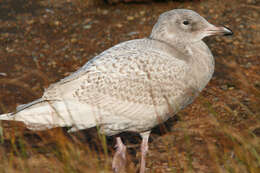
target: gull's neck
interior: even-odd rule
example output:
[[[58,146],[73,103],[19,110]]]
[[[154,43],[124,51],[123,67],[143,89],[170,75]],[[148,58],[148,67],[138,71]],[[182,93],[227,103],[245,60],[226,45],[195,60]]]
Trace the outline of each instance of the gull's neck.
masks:
[[[173,39],[167,38],[163,35],[165,34],[153,35],[151,33],[150,37],[148,37],[149,39],[157,41],[165,44],[178,50],[182,53],[186,55],[191,56],[193,55],[192,49],[190,48],[192,44],[193,43],[182,41],[184,40]]]

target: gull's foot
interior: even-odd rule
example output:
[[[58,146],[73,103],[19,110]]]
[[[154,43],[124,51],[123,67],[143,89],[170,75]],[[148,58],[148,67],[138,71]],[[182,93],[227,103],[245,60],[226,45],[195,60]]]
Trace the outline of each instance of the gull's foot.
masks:
[[[120,138],[121,137],[117,137],[116,152],[114,155],[112,163],[112,168],[115,173],[120,173],[125,172],[126,160],[126,147],[122,142]]]

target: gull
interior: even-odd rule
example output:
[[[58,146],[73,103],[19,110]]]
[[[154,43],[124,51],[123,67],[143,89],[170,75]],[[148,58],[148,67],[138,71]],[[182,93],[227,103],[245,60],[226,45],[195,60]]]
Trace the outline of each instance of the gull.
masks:
[[[116,150],[112,162],[112,168],[116,173],[121,171],[125,167],[126,161],[126,148],[118,134],[125,131],[139,133],[142,138],[141,147],[141,154],[140,173],[145,173],[145,160],[148,149],[148,141],[151,130],[154,126],[164,122],[188,105],[193,101],[207,84],[213,75],[214,69],[214,59],[210,50],[202,39],[205,37],[215,35],[232,35],[232,31],[226,27],[217,27],[211,24],[197,13],[191,10],[183,9],[176,9],[162,13],[153,28],[150,37],[122,42],[106,50],[92,59],[78,70],[60,81],[49,86],[45,91],[41,98],[25,105],[18,106],[15,112],[0,115],[0,120],[21,121],[31,130],[43,130],[58,127],[71,127],[68,132],[72,132],[97,126],[101,133],[108,136],[116,135]]]

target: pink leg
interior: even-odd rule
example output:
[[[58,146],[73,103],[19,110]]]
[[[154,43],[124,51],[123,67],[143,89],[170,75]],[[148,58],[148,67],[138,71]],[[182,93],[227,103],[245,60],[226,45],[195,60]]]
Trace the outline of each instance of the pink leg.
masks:
[[[141,151],[141,162],[140,173],[145,173],[145,162],[146,154],[148,151],[148,141],[150,133],[150,131],[146,132],[140,134],[142,138]]]
[[[126,147],[123,143],[120,137],[116,137],[116,143],[117,141],[115,148],[116,146],[116,153],[114,155],[112,163],[112,168],[115,173],[124,172],[125,167],[126,163]]]

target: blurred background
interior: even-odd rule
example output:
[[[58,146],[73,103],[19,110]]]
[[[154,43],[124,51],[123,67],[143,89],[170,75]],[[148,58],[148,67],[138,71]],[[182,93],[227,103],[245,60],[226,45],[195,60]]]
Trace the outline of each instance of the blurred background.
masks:
[[[149,36],[152,28],[160,14],[171,9],[180,8],[192,9],[204,17],[211,23],[217,25],[224,25],[232,29],[235,34],[231,37],[213,37],[205,39],[215,57],[216,67],[213,78],[196,101],[167,122],[154,129],[150,141],[150,149],[147,160],[147,172],[162,173],[166,172],[224,173],[260,173],[260,19],[260,1],[254,0],[126,0],[0,0],[0,114],[14,111],[17,106],[37,99],[50,84],[63,78],[80,67],[89,60],[111,46],[124,41]],[[25,128],[23,124],[2,121],[0,131],[0,171],[7,173],[34,172],[39,171],[43,173],[64,172],[72,173],[85,172],[112,172],[111,167],[112,156],[114,152],[114,137],[105,137],[97,133],[96,128],[68,134],[65,128],[59,128],[41,132],[33,132]],[[139,168],[138,161],[140,154],[139,146],[140,140],[139,135],[126,133],[121,135],[128,147],[128,165],[125,172],[137,172]]]

